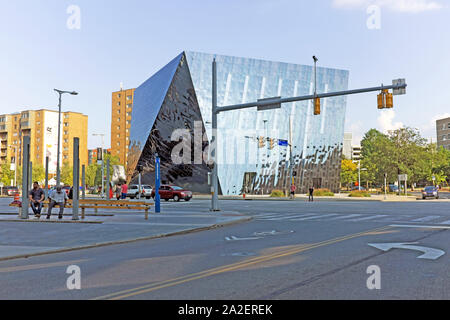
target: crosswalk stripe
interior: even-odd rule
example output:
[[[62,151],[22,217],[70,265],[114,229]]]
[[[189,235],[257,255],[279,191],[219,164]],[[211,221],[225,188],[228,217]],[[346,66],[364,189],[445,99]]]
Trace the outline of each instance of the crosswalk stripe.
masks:
[[[349,221],[355,222],[369,220],[375,219],[383,217],[387,217],[387,215],[376,215],[374,216],[370,216],[368,217],[353,219]]]
[[[441,222],[440,224],[450,224],[450,220],[446,220],[448,221]]]
[[[336,216],[339,214],[329,214],[325,215],[318,215],[310,217],[295,219],[291,219],[291,221],[300,221],[316,219],[324,218],[327,217]]]
[[[440,216],[435,216],[431,215],[433,216],[428,216],[412,220],[412,222],[422,222],[434,220],[438,218],[440,218]]]
[[[257,219],[266,220],[285,220],[294,217],[301,217],[315,215],[313,214],[301,214],[295,213],[297,214],[281,214],[268,216],[262,217],[260,218],[258,215]]]
[[[281,213],[277,213],[279,214],[273,214],[260,216],[260,215],[256,217],[265,219],[268,218],[278,218],[288,216],[296,216],[300,214],[298,213],[289,213],[285,214]]]

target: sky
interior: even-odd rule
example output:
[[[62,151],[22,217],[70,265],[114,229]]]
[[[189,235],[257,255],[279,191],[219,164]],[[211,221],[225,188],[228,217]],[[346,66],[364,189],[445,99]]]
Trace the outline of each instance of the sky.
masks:
[[[450,0],[209,0],[130,0],[126,1],[110,0],[18,0],[12,1],[0,0],[0,114],[43,108],[57,110],[58,97],[53,88],[80,92],[78,96],[64,95],[63,110],[80,112],[89,115],[89,148],[100,147],[101,139],[91,135],[95,133],[105,133],[105,147],[110,146],[111,92],[120,90],[120,82],[127,88],[135,88],[184,50],[196,51],[311,65],[313,54],[319,58],[319,66],[350,70],[349,88],[353,89],[391,84],[393,79],[406,78],[408,86],[406,95],[394,96],[394,110],[378,110],[376,93],[349,96],[346,117],[346,132],[353,132],[355,145],[369,129],[374,128],[384,132],[403,126],[407,126],[419,129],[423,137],[436,141],[435,119],[450,116]]]

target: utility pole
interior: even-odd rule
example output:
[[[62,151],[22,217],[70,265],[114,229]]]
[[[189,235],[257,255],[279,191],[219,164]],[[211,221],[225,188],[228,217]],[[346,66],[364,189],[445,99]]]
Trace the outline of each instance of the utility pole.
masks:
[[[393,89],[393,94],[396,95],[405,94],[407,85],[404,79],[393,80],[393,84],[390,86],[383,86],[359,89],[317,94],[317,91],[312,95],[284,98],[277,97],[266,99],[261,99],[255,102],[217,107],[217,63],[215,57],[212,63],[212,134],[211,145],[213,145],[212,152],[211,152],[214,163],[212,178],[212,196],[211,211],[220,211],[218,200],[218,167],[217,163],[218,159],[218,151],[219,147],[217,141],[217,117],[219,113],[228,111],[252,108],[257,107],[258,111],[274,109],[279,109],[283,103],[288,103],[300,101],[314,100],[315,109],[313,114],[317,115],[320,114],[320,99],[341,96],[378,91],[386,92],[388,90]],[[314,57],[315,65],[318,59]]]
[[[74,91],[70,92],[56,89],[53,90],[59,94],[58,115],[58,135],[57,156],[57,186],[61,185],[60,184],[60,158],[61,130],[61,111],[62,99],[62,95],[66,93],[73,95],[78,95],[78,93]]]

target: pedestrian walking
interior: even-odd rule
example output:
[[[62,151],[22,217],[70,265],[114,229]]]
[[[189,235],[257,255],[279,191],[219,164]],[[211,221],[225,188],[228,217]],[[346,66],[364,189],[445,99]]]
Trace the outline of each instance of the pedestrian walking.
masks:
[[[109,185],[109,193],[108,197],[109,196],[108,200],[111,200],[113,198],[114,192],[113,194],[113,189],[111,183]]]
[[[291,200],[294,199],[296,190],[296,187],[293,183],[290,188],[290,198]]]
[[[71,200],[73,200],[73,186],[72,186],[69,191],[68,198]]]
[[[314,195],[314,188],[312,185],[309,189],[309,202],[313,202],[314,200],[313,193]]]
[[[34,182],[33,184],[33,188],[29,193],[29,195],[30,205],[33,211],[36,218],[40,218],[41,212],[43,206],[43,202],[45,199],[45,195],[44,191],[40,187],[38,182]]]
[[[120,184],[119,183],[116,187],[115,194],[116,192],[116,199],[119,200],[121,199],[122,195],[122,189]]]
[[[67,202],[68,198],[68,197],[65,191],[63,191],[61,186],[57,186],[56,189],[51,192],[49,196],[50,202],[47,215],[47,219],[50,219],[52,210],[54,206],[58,205],[60,209],[59,212],[58,218],[62,220],[63,216],[64,208]]]
[[[126,181],[122,186],[122,199],[126,199],[127,196],[128,186],[126,183]]]

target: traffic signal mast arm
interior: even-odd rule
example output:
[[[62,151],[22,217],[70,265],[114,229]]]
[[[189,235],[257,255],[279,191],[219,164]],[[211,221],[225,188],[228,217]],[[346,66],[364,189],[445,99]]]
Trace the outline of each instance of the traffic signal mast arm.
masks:
[[[288,103],[302,101],[313,100],[317,98],[320,99],[341,96],[371,92],[378,91],[393,89],[405,89],[407,86],[406,82],[405,84],[399,84],[395,85],[383,86],[368,88],[359,89],[325,93],[314,95],[300,96],[296,97],[282,98],[277,99],[275,98],[268,101],[261,101],[249,103],[233,105],[225,106],[220,106],[216,107],[216,113],[234,110],[250,108],[257,107],[261,107],[270,105]]]

